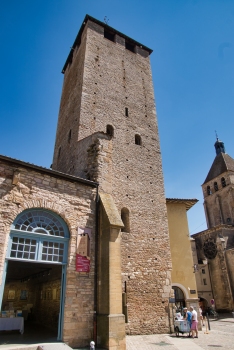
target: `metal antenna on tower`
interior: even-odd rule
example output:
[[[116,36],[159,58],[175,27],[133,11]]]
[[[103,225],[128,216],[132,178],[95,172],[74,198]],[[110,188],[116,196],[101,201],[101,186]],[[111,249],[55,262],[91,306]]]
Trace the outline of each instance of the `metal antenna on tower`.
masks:
[[[215,131],[217,141],[218,140],[218,136],[216,130]]]
[[[104,18],[105,25],[106,24],[108,24],[109,20],[106,15]]]

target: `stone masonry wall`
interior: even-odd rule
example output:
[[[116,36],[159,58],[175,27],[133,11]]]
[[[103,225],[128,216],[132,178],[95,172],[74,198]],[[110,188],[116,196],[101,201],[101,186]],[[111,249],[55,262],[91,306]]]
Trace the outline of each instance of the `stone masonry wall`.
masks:
[[[198,262],[203,260],[205,258],[209,259],[207,265],[210,276],[212,290],[215,301],[216,310],[220,310],[220,312],[227,312],[232,310],[233,305],[232,301],[233,287],[233,282],[232,264],[233,260],[232,256],[234,244],[233,238],[234,230],[232,226],[224,225],[220,225],[201,232],[193,235],[194,240],[195,238]],[[215,243],[215,251],[216,253],[213,258],[209,258],[204,251],[204,244],[209,241]],[[220,237],[224,238],[223,244],[221,244]],[[205,286],[199,286],[203,288]],[[205,275],[202,276],[204,279]]]
[[[63,90],[61,98],[55,145],[53,160],[53,169],[58,169],[64,173],[75,174],[74,167],[77,160],[76,147],[77,142],[80,122],[79,115],[80,115],[81,99],[86,97],[85,96],[82,91],[85,52],[86,48],[86,29],[83,33],[80,45],[74,48],[72,61],[68,66],[65,72],[64,77]],[[66,156],[69,151],[69,157]]]
[[[31,208],[43,208],[53,211],[62,217],[68,226],[70,236],[68,253],[67,276],[65,296],[63,336],[63,341],[72,346],[84,346],[88,344],[93,335],[94,288],[94,266],[95,236],[95,203],[96,189],[87,185],[74,180],[63,179],[62,176],[56,176],[50,175],[41,169],[37,171],[29,167],[16,164],[12,161],[0,161],[0,204],[1,208],[0,221],[0,267],[1,275],[0,281],[2,281],[2,276],[11,225],[13,221],[23,210]],[[91,270],[89,275],[81,276],[75,270],[75,262],[77,231],[79,227],[91,228]]]
[[[229,281],[232,292],[232,298],[234,295],[234,268],[233,270],[234,262],[234,249],[229,249],[224,253],[225,255],[227,267],[229,277]],[[234,236],[234,231],[233,234]]]
[[[233,301],[230,282],[229,279],[227,265],[225,257],[221,243],[217,241],[217,254],[215,259],[209,260],[209,265],[211,277],[213,293],[214,297],[216,310],[219,312],[230,312],[233,308]]]
[[[77,161],[78,157],[82,156],[80,149],[81,141],[97,133],[106,133],[107,125],[113,126],[113,137],[109,140],[99,139],[99,149],[98,156],[94,163],[96,167],[97,180],[100,184],[100,191],[111,193],[120,214],[122,208],[127,208],[129,212],[130,232],[122,232],[122,270],[123,280],[127,285],[128,322],[127,331],[132,334],[145,334],[167,332],[169,328],[167,311],[171,287],[171,262],[166,207],[157,121],[149,57],[125,49],[124,37],[113,42],[103,37],[104,30],[101,26],[93,28],[89,21],[84,30],[80,50],[65,76],[66,84],[63,88],[63,99],[66,103],[60,112],[59,121],[63,120],[63,130],[60,126],[56,135],[61,135],[63,131],[71,129],[76,133],[72,150],[67,146],[66,159],[56,164],[56,169],[61,170],[66,168],[68,172],[75,175],[87,168],[87,164]],[[82,66],[81,59],[84,59],[84,70],[82,78],[82,92],[74,88],[73,92],[78,94],[76,99],[80,104],[70,100],[65,101],[64,96],[73,89],[74,82],[66,80],[69,74],[78,83],[76,76],[78,66]],[[70,110],[74,110],[74,115],[79,116],[78,120],[66,118]],[[135,144],[136,134],[141,139],[140,145]],[[54,154],[58,153],[58,142]],[[79,168],[83,163],[84,169]]]

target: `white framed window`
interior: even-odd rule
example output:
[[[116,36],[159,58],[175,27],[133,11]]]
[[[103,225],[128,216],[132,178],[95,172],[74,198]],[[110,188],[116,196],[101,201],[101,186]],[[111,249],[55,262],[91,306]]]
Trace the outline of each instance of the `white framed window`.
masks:
[[[51,262],[63,264],[67,262],[67,249],[69,238],[69,232],[66,224],[59,216],[52,212],[42,209],[33,209],[25,211],[18,216],[14,222],[11,229],[8,259],[21,260],[31,260],[45,262]]]
[[[28,238],[14,236],[13,238],[12,236],[12,241],[10,257],[15,258],[26,259],[30,259],[35,260],[36,256],[37,244],[37,240]]]

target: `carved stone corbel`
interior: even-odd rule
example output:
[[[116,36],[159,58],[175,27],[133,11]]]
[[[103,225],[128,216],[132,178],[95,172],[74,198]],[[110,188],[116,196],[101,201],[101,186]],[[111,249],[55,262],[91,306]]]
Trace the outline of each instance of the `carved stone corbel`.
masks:
[[[12,185],[17,185],[20,180],[20,172],[17,168],[17,170],[15,170],[13,174]]]

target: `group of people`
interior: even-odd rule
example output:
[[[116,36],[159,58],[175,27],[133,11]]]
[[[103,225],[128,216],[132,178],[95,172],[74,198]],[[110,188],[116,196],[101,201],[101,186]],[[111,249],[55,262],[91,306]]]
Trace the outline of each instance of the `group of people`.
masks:
[[[184,307],[183,312],[184,310],[184,316],[183,314],[184,319],[188,321],[190,324],[190,331],[188,337],[197,338],[198,338],[198,316],[196,311],[193,306],[190,306],[189,311],[188,311],[187,307]],[[200,317],[202,317],[202,313],[200,308],[199,310],[200,314]]]

